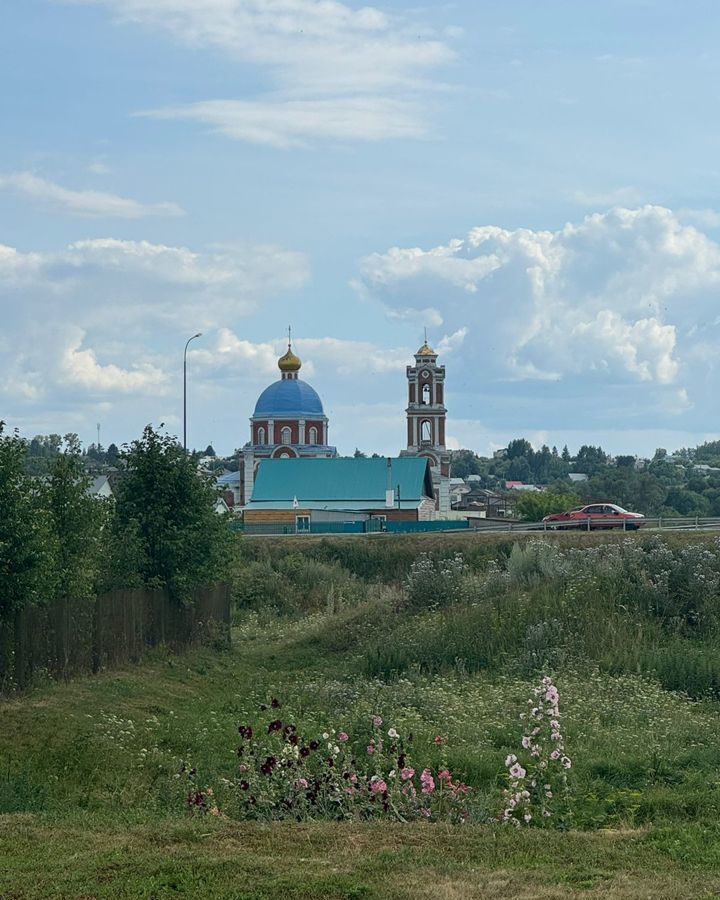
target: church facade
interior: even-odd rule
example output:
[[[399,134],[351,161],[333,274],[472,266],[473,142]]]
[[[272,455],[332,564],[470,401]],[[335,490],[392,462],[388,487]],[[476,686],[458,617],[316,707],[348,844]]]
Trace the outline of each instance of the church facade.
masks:
[[[301,359],[293,352],[290,340],[287,351],[278,361],[280,379],[272,383],[260,394],[250,420],[250,439],[242,448],[239,463],[237,504],[245,507],[251,501],[259,464],[263,460],[335,458],[338,450],[329,443],[329,423],[319,395],[308,383],[300,379]],[[406,407],[407,445],[399,456],[428,459],[431,473],[436,517],[442,518],[450,512],[450,454],[446,447],[445,367],[438,364],[438,355],[426,341],[415,355],[415,364],[407,367],[408,402]]]
[[[260,394],[250,421],[251,438],[242,449],[240,503],[247,503],[252,496],[255,477],[260,460],[267,459],[331,458],[337,457],[337,449],[329,444],[329,424],[319,395],[308,383],[300,379],[301,360],[292,351],[289,341],[287,351],[277,362],[282,377],[269,386]]]

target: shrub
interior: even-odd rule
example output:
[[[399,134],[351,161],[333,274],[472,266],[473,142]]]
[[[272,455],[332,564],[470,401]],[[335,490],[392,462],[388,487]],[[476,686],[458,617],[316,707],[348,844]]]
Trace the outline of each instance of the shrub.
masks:
[[[459,602],[463,599],[463,578],[466,568],[462,555],[457,552],[452,558],[435,561],[427,554],[423,553],[412,564],[405,584],[408,604],[411,609],[446,607]]]

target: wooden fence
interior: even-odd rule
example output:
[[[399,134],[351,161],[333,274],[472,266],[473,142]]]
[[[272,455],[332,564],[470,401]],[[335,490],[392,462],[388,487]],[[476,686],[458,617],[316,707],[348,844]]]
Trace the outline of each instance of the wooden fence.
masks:
[[[140,660],[146,648],[164,644],[175,650],[182,650],[199,641],[210,628],[228,629],[230,621],[230,589],[228,584],[222,583],[194,591],[191,602],[184,606],[163,590],[135,589],[113,591],[93,599],[77,600],[60,600],[44,605],[33,605],[20,609],[8,620],[0,622],[0,694],[25,688],[37,677],[45,674],[58,678],[90,673]]]

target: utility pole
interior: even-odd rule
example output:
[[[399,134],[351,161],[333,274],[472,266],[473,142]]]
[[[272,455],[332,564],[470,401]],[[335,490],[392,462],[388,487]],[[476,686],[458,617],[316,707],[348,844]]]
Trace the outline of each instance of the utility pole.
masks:
[[[187,452],[187,349],[191,341],[202,336],[202,333],[197,333],[188,339],[185,345],[183,360],[183,447],[186,454]]]

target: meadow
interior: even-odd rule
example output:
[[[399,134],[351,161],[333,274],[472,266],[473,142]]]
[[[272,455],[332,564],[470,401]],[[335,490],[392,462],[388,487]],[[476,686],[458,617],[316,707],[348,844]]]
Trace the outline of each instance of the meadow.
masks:
[[[681,537],[556,535],[542,542],[470,535],[316,539],[240,539],[235,553],[233,645],[209,645],[180,656],[158,647],[138,666],[57,685],[49,681],[0,704],[0,897],[375,897],[682,898],[712,896],[720,892],[720,668],[716,661],[720,605],[720,545],[714,537],[691,533]],[[569,767],[567,794],[549,818],[502,825],[510,757],[533,763],[521,741],[528,727],[528,700],[543,676],[551,677],[559,692],[560,722]],[[368,788],[337,804],[332,780],[297,791],[299,770],[286,778],[267,761],[315,739],[322,765],[356,775]],[[446,771],[450,784],[467,786],[454,806],[438,802]],[[415,773],[406,783],[391,762],[401,752]],[[421,771],[435,777],[432,797],[421,790]],[[417,798],[401,792],[407,783],[417,785]]]

